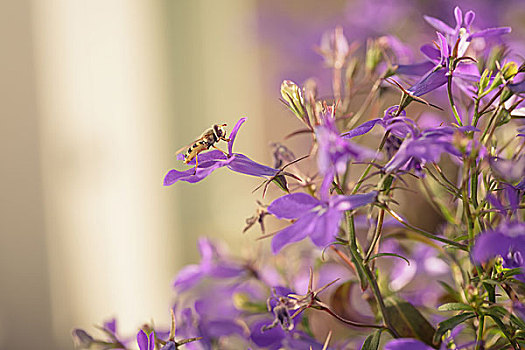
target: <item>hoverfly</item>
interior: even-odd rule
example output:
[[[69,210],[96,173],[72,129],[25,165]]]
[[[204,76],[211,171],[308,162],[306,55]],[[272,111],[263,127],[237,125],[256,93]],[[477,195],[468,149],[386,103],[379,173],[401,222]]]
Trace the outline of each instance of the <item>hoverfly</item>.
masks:
[[[228,142],[231,140],[226,137],[226,132],[225,128],[228,124],[214,124],[211,128],[207,130],[196,140],[187,148],[183,155],[185,164],[188,164],[191,160],[195,159],[195,173],[198,165],[198,154],[202,152],[207,150],[212,147],[226,154],[225,152],[218,148],[215,144],[221,140]],[[177,152],[178,153],[184,151],[184,148]]]

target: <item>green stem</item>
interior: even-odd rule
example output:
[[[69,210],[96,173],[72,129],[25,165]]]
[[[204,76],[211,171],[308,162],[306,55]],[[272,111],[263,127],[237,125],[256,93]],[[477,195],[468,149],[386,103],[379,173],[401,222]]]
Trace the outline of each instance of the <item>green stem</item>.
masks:
[[[483,337],[484,325],[485,317],[484,315],[480,315],[479,319],[479,323],[477,335],[476,342],[475,350],[480,350],[483,343]]]
[[[461,126],[463,125],[456,108],[452,93],[452,74],[448,75],[447,90],[448,99],[457,122],[459,123],[457,124]]]
[[[404,226],[414,232],[422,235],[433,240],[439,241],[455,247],[468,252],[468,247],[465,245],[433,234],[426,231],[413,226],[405,221],[400,215],[393,211],[388,208],[385,208],[386,212],[387,212],[399,222]]]
[[[364,180],[369,173],[372,168],[372,163],[378,158],[374,158],[365,170],[358,180],[351,193],[352,194],[356,194],[359,189],[361,186]],[[383,138],[378,148],[377,153],[381,152],[383,148],[390,133],[388,130],[383,137]]]
[[[377,223],[373,238],[364,260],[364,264],[367,264],[368,262],[381,235],[382,228],[384,219],[384,210],[382,207],[379,212]]]
[[[349,249],[352,262],[355,266],[363,287],[363,278],[366,278],[370,286],[380,310],[385,324],[389,330],[395,337],[399,336],[395,330],[386,310],[386,306],[374,275],[367,265],[364,264],[363,259],[358,250],[355,235],[355,228],[352,214],[347,211],[346,213],[346,219],[351,238],[349,246]]]

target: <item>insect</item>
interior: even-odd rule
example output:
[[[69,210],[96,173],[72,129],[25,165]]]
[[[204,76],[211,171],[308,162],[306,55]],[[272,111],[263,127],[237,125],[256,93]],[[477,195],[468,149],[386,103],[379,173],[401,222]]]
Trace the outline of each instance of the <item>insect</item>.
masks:
[[[211,128],[207,130],[196,140],[189,146],[183,155],[184,159],[184,163],[188,164],[191,160],[195,159],[195,173],[198,165],[198,154],[209,149],[211,147],[219,150],[225,154],[227,154],[214,145],[221,140],[228,142],[231,140],[226,137],[226,132],[225,128],[228,124],[214,124]],[[176,153],[183,152],[184,148],[180,151]]]

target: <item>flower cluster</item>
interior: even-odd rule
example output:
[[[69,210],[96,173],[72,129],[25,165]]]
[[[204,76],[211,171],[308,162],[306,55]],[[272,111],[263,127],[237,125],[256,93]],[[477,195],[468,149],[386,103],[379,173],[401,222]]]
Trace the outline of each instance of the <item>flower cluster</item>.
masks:
[[[245,117],[236,122],[227,140],[228,152],[208,150],[214,142],[200,143],[186,159],[189,170],[170,170],[163,179],[166,187],[179,181],[200,182],[222,166],[238,173],[263,178],[273,200],[259,199],[256,214],[248,219],[245,231],[259,223],[263,234],[256,239],[268,241],[267,250],[237,257],[209,238],[199,238],[200,263],[184,267],[175,278],[171,328],[162,328],[146,323],[134,338],[118,335],[115,320],[103,324],[101,339],[77,328],[73,334],[78,347],[108,349],[173,350],[184,346],[190,349],[381,349],[395,350],[424,349],[521,349],[525,344],[525,149],[523,84],[525,64],[512,61],[503,42],[511,27],[499,27],[477,30],[474,12],[454,8],[455,27],[429,15],[423,18],[437,31],[437,40],[420,48],[427,61],[416,62],[410,45],[391,35],[370,39],[362,51],[358,42],[350,42],[340,26],[324,35],[318,48],[332,79],[332,96],[318,97],[316,81],[310,79],[302,86],[286,79],[281,86],[282,101],[310,135],[310,155],[298,159],[283,143],[274,143],[274,167],[263,165],[232,149]],[[399,88],[398,104],[389,99],[390,85]],[[430,126],[423,121],[430,117],[436,122]],[[360,100],[361,91],[368,91],[367,97]],[[264,231],[267,226],[274,228],[271,234]]]

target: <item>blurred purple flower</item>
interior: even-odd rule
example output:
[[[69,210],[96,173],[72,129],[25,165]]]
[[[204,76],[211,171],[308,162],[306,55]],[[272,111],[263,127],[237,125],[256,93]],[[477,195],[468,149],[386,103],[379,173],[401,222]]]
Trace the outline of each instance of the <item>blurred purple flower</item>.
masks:
[[[177,350],[177,344],[173,341],[169,341],[159,350]]]
[[[218,247],[207,238],[203,237],[198,240],[198,248],[201,255],[201,262],[197,265],[189,265],[184,267],[179,273],[173,285],[177,290],[182,291],[190,288],[198,283],[205,277],[220,278],[229,278],[239,276],[245,272],[244,266],[234,261],[221,252]]]
[[[348,162],[352,159],[361,160],[374,157],[375,152],[360,146],[348,140],[345,140],[340,134],[335,124],[334,111],[334,106],[326,107],[326,109],[322,115],[322,124],[315,129],[316,136],[319,148],[317,158],[319,171],[323,176],[323,181],[321,187],[321,195],[323,199],[327,198],[329,190],[336,174],[341,174],[345,172]]]
[[[525,181],[525,156],[522,156],[516,159],[506,159],[498,157],[489,157],[489,164],[492,171],[496,176],[500,180],[510,185],[516,185],[520,187],[522,186],[518,185]]]
[[[525,223],[515,221],[513,222],[504,222],[494,229],[485,231],[478,236],[472,249],[472,258],[475,263],[482,263],[492,258],[499,256],[503,259],[503,267],[508,268],[524,268],[524,262],[523,257],[525,254]],[[525,274],[521,274],[514,276],[525,283]]]
[[[137,335],[137,343],[138,345],[140,350],[155,350],[155,337],[154,332],[152,332],[148,335],[142,330],[140,330]]]
[[[272,240],[272,251],[275,255],[286,245],[303,239],[309,237],[316,246],[323,248],[334,241],[339,230],[339,225],[344,211],[351,210],[367,205],[374,202],[377,196],[377,192],[373,191],[369,193],[348,196],[340,195],[332,196],[325,200],[319,200],[305,193],[295,193],[283,196],[275,200],[268,208],[268,212],[280,219],[298,219],[293,224],[278,232]]]
[[[384,346],[384,350],[433,350],[435,349],[426,344],[416,339],[410,338],[401,338],[397,339],[394,339],[390,341]]]
[[[164,179],[164,186],[168,186],[180,181],[185,181],[191,183],[199,182],[208,176],[215,170],[222,167],[227,167],[233,171],[248,175],[260,177],[271,177],[277,174],[278,170],[255,162],[246,156],[242,154],[232,152],[234,140],[241,125],[245,122],[246,118],[241,118],[236,124],[232,130],[228,144],[228,156],[218,150],[214,150],[204,153],[198,154],[199,163],[196,169],[192,168],[184,171],[180,171],[173,169],[168,172]],[[187,164],[195,165],[195,158]],[[178,159],[182,160],[183,155],[179,155]]]
[[[452,143],[452,139],[454,132],[461,131],[474,131],[478,129],[470,127],[465,127],[457,128],[448,126],[431,128],[412,134],[411,134],[404,140],[399,149],[392,159],[385,165],[384,170],[389,173],[399,171],[407,172],[414,169],[418,176],[424,176],[422,169],[427,162],[438,162],[442,153],[448,153],[457,156],[461,156],[461,152],[454,147]]]
[[[343,33],[343,29],[340,25],[333,30],[325,32],[322,37],[320,45],[318,51],[325,60],[326,66],[333,68],[340,69],[342,68],[350,51],[350,48],[347,40]]]

